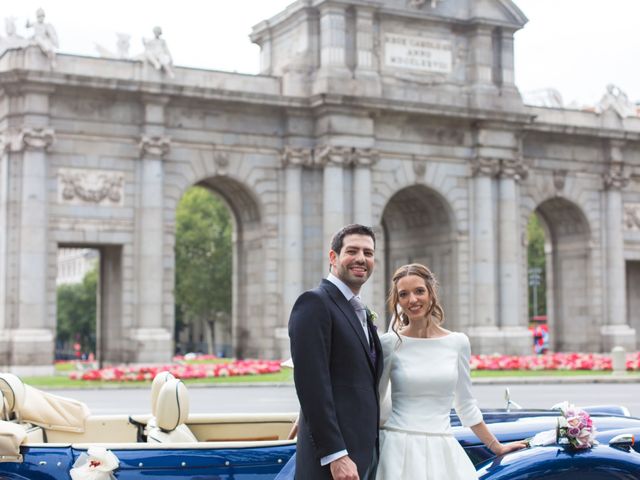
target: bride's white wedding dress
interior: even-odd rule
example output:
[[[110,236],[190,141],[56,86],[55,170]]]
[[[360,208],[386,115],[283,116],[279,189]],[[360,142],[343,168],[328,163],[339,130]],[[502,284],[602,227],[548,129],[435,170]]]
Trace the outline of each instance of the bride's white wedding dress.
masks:
[[[391,386],[391,412],[380,431],[380,455],[376,480],[466,480],[477,479],[475,468],[456,439],[452,436],[449,418],[450,411],[453,406],[464,426],[472,426],[482,422],[482,415],[472,394],[469,368],[470,346],[467,336],[461,333],[451,333],[443,337],[423,339],[401,336],[402,342],[393,331],[381,336],[384,359],[384,368],[380,385],[381,394],[380,399],[384,399],[390,380]]]

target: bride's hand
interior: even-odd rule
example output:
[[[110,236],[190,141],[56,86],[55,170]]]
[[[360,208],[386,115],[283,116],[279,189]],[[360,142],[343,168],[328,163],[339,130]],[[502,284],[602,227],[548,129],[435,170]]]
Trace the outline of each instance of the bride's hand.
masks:
[[[499,456],[528,447],[527,443],[523,441],[518,441],[505,444],[497,443],[492,449],[493,453]]]

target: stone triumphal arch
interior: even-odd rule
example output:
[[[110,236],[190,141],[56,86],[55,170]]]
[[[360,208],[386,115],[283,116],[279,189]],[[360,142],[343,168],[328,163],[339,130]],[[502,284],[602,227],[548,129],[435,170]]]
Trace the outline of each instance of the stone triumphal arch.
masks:
[[[251,39],[261,47],[261,74],[249,75],[174,67],[163,39],[161,62],[151,62],[148,56],[78,57],[44,49],[35,39],[2,39],[0,66],[0,365],[18,372],[51,370],[56,317],[55,288],[57,248],[90,247],[101,250],[101,324],[103,358],[107,361],[161,362],[172,355],[175,210],[180,198],[191,185],[203,185],[223,196],[234,216],[233,342],[237,353],[246,356],[282,357],[288,355],[287,315],[299,292],[316,284],[326,271],[326,252],[331,234],[346,222],[373,224],[378,234],[378,269],[364,296],[373,307],[382,312],[389,274],[400,264],[414,260],[429,263],[442,280],[442,294],[451,327],[470,333],[475,352],[524,353],[532,347],[527,325],[526,226],[530,214],[537,213],[547,233],[549,313],[556,349],[604,351],[617,344],[635,350],[640,286],[640,120],[619,91],[612,87],[597,112],[525,105],[514,83],[514,35],[528,20],[510,0],[416,2],[407,0],[299,0],[276,16],[253,27]]]

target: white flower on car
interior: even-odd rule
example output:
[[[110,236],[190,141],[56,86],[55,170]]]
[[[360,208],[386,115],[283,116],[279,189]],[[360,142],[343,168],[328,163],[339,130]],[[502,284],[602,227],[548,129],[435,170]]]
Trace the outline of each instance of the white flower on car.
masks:
[[[112,473],[119,465],[119,460],[112,452],[102,447],[90,447],[86,453],[81,453],[70,471],[71,480],[116,480]]]

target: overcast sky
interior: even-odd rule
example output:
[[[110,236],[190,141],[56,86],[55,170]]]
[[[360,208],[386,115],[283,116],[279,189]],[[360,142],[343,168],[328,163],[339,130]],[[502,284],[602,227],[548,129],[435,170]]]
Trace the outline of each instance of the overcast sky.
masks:
[[[41,5],[46,13],[46,20],[55,26],[60,40],[60,51],[86,55],[96,55],[95,42],[115,51],[116,32],[131,34],[131,55],[143,50],[141,37],[152,37],[152,27],[159,24],[177,65],[257,74],[259,66],[259,48],[251,43],[248,36],[253,25],[281,11],[291,0],[105,0],[1,0],[0,17],[15,16],[19,34],[28,36],[24,25],[27,19],[35,19],[35,10]],[[640,16],[640,0],[515,0],[530,21],[524,29],[516,34],[516,82],[522,91],[553,87],[560,91],[566,104],[573,102],[583,105],[596,104],[601,97],[608,82],[617,85],[634,101],[640,101],[640,79],[639,71],[640,36],[637,29]]]

